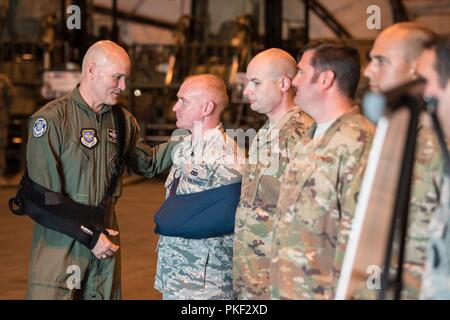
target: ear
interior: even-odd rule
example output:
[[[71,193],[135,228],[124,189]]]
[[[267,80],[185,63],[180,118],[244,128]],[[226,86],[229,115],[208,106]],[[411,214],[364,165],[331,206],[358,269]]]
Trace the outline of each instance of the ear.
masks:
[[[291,79],[288,77],[282,76],[279,81],[280,83],[280,90],[283,92],[287,92],[292,86],[292,79]]]
[[[201,107],[203,108],[202,113],[202,114],[204,117],[209,116],[213,113],[216,107],[216,105],[213,101],[209,100]]]
[[[93,78],[96,72],[96,66],[95,62],[92,62],[88,64],[87,70],[88,78],[91,80],[93,80]]]
[[[336,77],[334,72],[331,70],[327,70],[320,73],[317,83],[324,89],[328,89],[333,86],[334,82]]]

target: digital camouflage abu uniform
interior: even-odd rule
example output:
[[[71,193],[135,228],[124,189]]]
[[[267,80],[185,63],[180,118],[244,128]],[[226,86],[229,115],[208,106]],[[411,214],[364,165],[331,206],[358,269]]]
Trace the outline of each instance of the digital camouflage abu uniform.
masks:
[[[232,282],[232,266],[233,234],[223,236],[204,239],[190,239],[175,237],[161,236],[157,247],[158,255],[158,261],[155,282],[155,288],[163,293],[163,299],[233,299]],[[236,143],[225,134],[223,127],[219,126],[206,132],[203,136],[203,140],[192,142],[192,135],[188,137],[176,147],[173,159],[174,163],[165,185],[168,197],[175,176],[179,181],[175,194],[186,194],[199,192],[229,184],[237,183],[241,181],[240,165],[244,160]]]
[[[115,166],[117,135],[110,106],[105,105],[98,114],[92,111],[80,95],[77,87],[72,93],[49,103],[34,114],[29,121],[29,138],[27,146],[27,164],[30,178],[35,182],[54,192],[63,192],[76,202],[92,205],[98,205],[104,195]],[[120,250],[111,258],[98,260],[88,248],[67,235],[36,224],[34,229],[30,264],[28,298],[35,299],[70,299],[74,298],[95,299],[117,299],[121,298],[120,283]],[[124,110],[126,135],[125,144],[125,152],[130,156],[128,167],[138,174],[151,177],[167,168],[172,164],[170,155],[172,144],[151,148],[141,138],[136,120],[128,111]],[[118,231],[114,205],[107,217],[107,227]],[[114,204],[121,194],[121,182],[114,191]],[[113,237],[112,241],[118,245],[119,237]]]
[[[279,180],[287,164],[293,157],[294,148],[299,141],[309,139],[306,134],[314,122],[306,113],[295,107],[287,113],[271,127],[269,121],[259,130],[253,141],[249,151],[249,159],[244,168],[241,197],[236,214],[235,235],[233,258],[233,288],[238,299],[269,299],[269,277],[271,253],[273,221],[280,188]],[[269,164],[263,159],[259,159],[258,156],[263,157],[274,158]]]
[[[299,147],[296,151],[295,159],[289,163],[281,179],[281,188],[277,208],[277,219],[274,229],[271,270],[271,298],[276,299],[334,299],[335,288],[338,280],[352,222],[361,181],[367,160],[374,132],[373,125],[357,111],[356,107],[336,120],[322,136],[317,137],[304,146]]]

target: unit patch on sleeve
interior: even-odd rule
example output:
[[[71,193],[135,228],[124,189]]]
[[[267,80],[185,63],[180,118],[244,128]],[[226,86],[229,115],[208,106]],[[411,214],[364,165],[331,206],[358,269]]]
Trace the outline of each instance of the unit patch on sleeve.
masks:
[[[47,129],[47,123],[45,119],[43,118],[39,118],[34,122],[32,132],[34,137],[38,138],[39,137],[43,136]]]

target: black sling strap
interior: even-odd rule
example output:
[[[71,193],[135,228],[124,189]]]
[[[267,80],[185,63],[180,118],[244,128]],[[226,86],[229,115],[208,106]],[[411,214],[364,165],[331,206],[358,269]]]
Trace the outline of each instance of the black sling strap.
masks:
[[[26,169],[17,192],[16,197],[9,200],[9,207],[12,212],[17,215],[28,215],[39,224],[49,228],[63,233],[73,238],[91,249],[95,246],[101,233],[104,232],[107,215],[112,204],[112,200],[115,189],[126,164],[126,158],[124,150],[125,140],[125,117],[121,106],[112,106],[113,116],[117,132],[117,146],[116,169],[112,176],[109,184],[103,198],[98,206],[87,205],[76,202],[68,197],[63,193],[53,192],[40,185],[33,182],[29,177],[27,169]]]

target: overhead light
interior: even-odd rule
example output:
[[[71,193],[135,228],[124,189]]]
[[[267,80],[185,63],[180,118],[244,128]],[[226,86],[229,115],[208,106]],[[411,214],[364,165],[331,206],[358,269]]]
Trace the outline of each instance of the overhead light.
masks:
[[[20,137],[16,137],[12,138],[12,143],[15,144],[21,144],[23,141],[24,140]]]
[[[33,60],[34,57],[33,54],[29,53],[26,53],[22,54],[22,59],[25,60]]]

